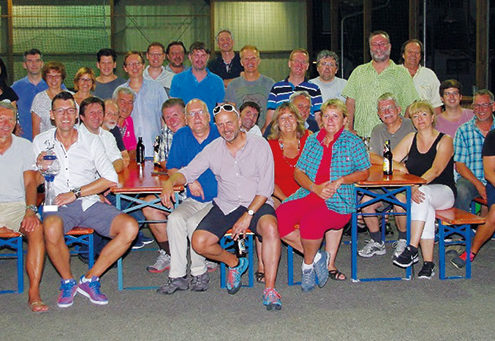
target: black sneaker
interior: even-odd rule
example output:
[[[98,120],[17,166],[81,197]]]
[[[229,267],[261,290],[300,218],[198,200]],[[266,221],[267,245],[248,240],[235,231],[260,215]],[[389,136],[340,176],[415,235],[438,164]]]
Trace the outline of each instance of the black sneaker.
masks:
[[[425,279],[431,279],[435,274],[433,270],[435,265],[434,264],[433,262],[424,262],[423,266],[419,272],[418,274],[418,278]]]
[[[393,263],[398,266],[404,268],[406,268],[413,264],[418,262],[418,253],[417,251],[413,253],[410,246],[407,246],[403,252],[397,257],[393,260]]]

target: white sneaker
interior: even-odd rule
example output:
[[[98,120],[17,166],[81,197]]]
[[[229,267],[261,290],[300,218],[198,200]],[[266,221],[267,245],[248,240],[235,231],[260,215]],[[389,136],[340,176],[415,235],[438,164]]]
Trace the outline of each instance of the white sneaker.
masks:
[[[393,246],[395,249],[393,256],[393,259],[397,258],[403,252],[407,246],[407,243],[405,239],[398,239],[393,245]]]
[[[372,239],[368,240],[362,249],[358,251],[358,255],[362,257],[368,258],[372,257],[376,254],[377,255],[385,255],[386,253],[385,245],[383,241],[380,243],[376,242]]]
[[[148,272],[155,273],[160,273],[170,268],[170,255],[167,254],[166,251],[159,249],[159,254],[154,264],[146,268]]]

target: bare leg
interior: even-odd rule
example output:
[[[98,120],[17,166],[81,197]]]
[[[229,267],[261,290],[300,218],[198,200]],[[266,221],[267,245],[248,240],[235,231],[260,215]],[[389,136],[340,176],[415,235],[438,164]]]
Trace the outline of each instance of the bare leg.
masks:
[[[433,262],[434,243],[434,239],[421,239],[420,241],[421,249],[423,257],[423,261],[428,262]]]
[[[323,238],[319,238],[321,239],[312,240],[308,239],[301,239],[302,244],[303,248],[304,263],[308,265],[313,264],[315,256],[317,253],[321,245]]]
[[[303,254],[303,247],[301,241],[299,229],[295,229],[294,231],[281,238],[283,241],[298,251],[302,254]]]
[[[333,230],[328,230],[325,234],[326,245],[325,248],[326,250],[329,254],[330,255],[328,267],[329,270],[336,270],[337,268],[335,265],[336,256],[340,245],[341,239],[343,233],[343,229],[336,230],[332,229]]]
[[[167,230],[167,223],[150,223],[149,226],[152,233],[156,239],[157,242],[164,242],[168,241]],[[144,207],[142,210],[143,214],[147,220],[157,221],[167,219],[168,213],[159,210],[151,207]],[[157,198],[153,196],[148,196],[143,199],[146,201],[150,201]]]
[[[63,280],[72,279],[73,277],[70,267],[70,255],[69,250],[65,243],[63,227],[63,222],[60,217],[52,215],[45,218],[43,224],[43,228],[46,246],[46,250],[55,268],[56,268]]]
[[[363,216],[363,218],[370,233],[380,232],[379,231],[379,221],[377,216]],[[376,213],[376,209],[380,204],[381,203],[377,203],[364,207],[361,209],[363,213]],[[362,201],[366,201],[371,199],[372,198],[368,196],[364,196]]]
[[[495,231],[495,205],[492,205],[487,215],[485,224],[478,226],[472,245],[471,251],[474,253],[478,253],[480,249],[486,241],[490,239]]]
[[[276,278],[280,256],[281,242],[278,231],[276,218],[271,215],[264,215],[258,220],[257,231],[263,237],[262,250],[262,260],[265,265],[265,288],[274,288],[275,286]]]
[[[264,266],[262,254],[262,245],[263,243],[256,237],[255,236],[256,251],[258,259],[258,269],[257,271],[261,273],[264,273],[265,266]]]
[[[212,233],[207,231],[201,230],[197,230],[193,232],[191,244],[194,250],[199,254],[207,258],[221,262],[225,263],[228,267],[234,267],[238,265],[238,261],[237,257],[233,254],[225,250],[220,246],[218,237]]]
[[[419,245],[423,231],[425,223],[424,221],[420,221],[414,220],[412,221],[411,222],[411,232],[410,245],[411,245],[417,248]]]

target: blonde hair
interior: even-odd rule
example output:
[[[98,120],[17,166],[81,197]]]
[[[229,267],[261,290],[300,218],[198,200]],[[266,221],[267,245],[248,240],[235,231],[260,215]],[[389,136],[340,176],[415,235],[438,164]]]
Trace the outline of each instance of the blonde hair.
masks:
[[[96,78],[94,72],[91,68],[87,67],[83,67],[79,68],[74,77],[74,89],[75,91],[79,91],[78,81],[81,79],[83,75],[88,74],[92,80],[92,84],[91,91],[95,91],[95,86]]]
[[[434,118],[433,123],[433,127],[435,127],[436,123],[436,116],[434,110],[432,106],[428,101],[424,100],[415,100],[408,108],[409,117],[411,117],[411,119],[414,114],[421,112],[426,112],[428,113]]]
[[[327,101],[322,105],[320,110],[322,114],[328,109],[330,108],[334,108],[337,109],[342,112],[344,118],[348,117],[347,116],[347,108],[345,104],[341,100],[337,99],[331,99]]]
[[[298,110],[296,106],[289,102],[284,102],[276,109],[272,119],[272,124],[270,134],[268,137],[269,140],[276,140],[280,137],[280,133],[281,133],[278,121],[279,116],[287,111],[294,115],[296,119],[297,124],[296,131],[297,138],[301,138],[305,133],[306,129],[304,125],[304,121]]]

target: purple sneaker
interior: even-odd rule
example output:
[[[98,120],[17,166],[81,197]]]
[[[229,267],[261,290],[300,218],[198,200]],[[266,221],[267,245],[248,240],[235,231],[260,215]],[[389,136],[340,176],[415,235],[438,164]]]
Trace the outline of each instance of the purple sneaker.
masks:
[[[106,296],[100,292],[100,286],[99,277],[93,276],[88,282],[83,282],[84,275],[81,277],[77,291],[83,295],[89,298],[92,303],[100,305],[104,305],[108,304],[108,300]]]
[[[78,286],[76,280],[72,279],[65,281],[62,278],[60,288],[59,288],[61,291],[58,298],[57,303],[58,307],[63,308],[70,307],[73,303],[74,297],[77,293]]]

